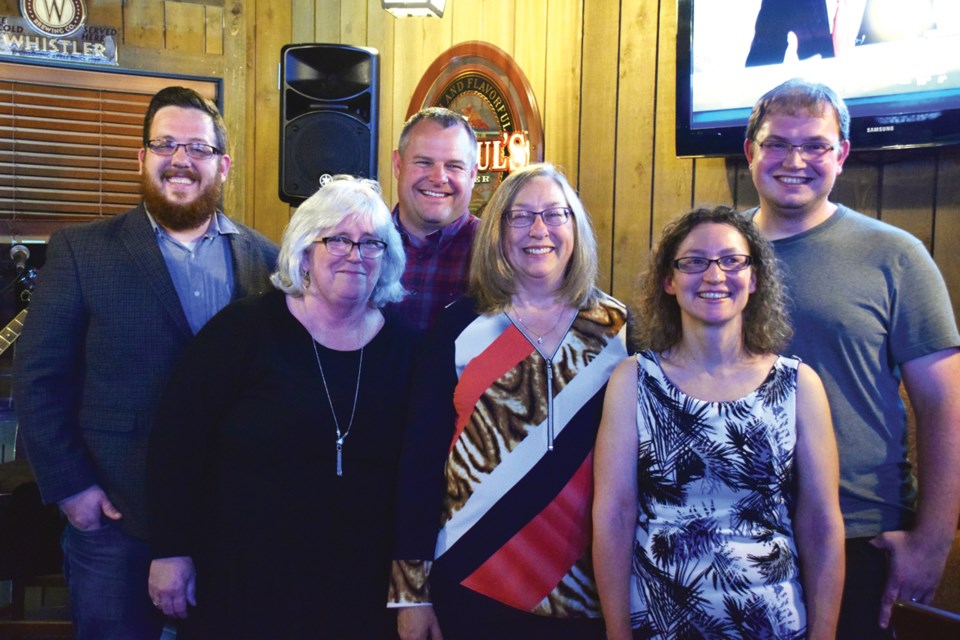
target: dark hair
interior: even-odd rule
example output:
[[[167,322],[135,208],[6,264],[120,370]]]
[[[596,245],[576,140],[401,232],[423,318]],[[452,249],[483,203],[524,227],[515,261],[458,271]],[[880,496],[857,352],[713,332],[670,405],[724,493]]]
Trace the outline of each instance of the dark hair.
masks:
[[[849,138],[850,114],[843,100],[827,85],[808,81],[800,78],[794,78],[784,82],[763,95],[755,105],[749,118],[746,130],[746,139],[752,142],[767,116],[776,113],[791,115],[806,112],[822,116],[826,108],[832,109],[838,121],[841,142]]]
[[[160,109],[170,106],[195,109],[199,110],[208,115],[213,122],[217,148],[223,153],[227,153],[227,137],[225,123],[216,105],[192,89],[179,86],[172,86],[159,90],[151,100],[145,115],[142,136],[142,141],[145,148],[149,140],[150,132],[155,115]]]
[[[746,241],[751,256],[753,273],[756,279],[756,290],[751,295],[743,313],[743,346],[749,352],[755,354],[781,352],[793,334],[784,307],[785,295],[777,260],[770,244],[749,217],[723,205],[710,208],[697,208],[682,215],[665,226],[659,244],[651,254],[648,266],[642,276],[638,304],[637,333],[640,348],[662,352],[676,345],[682,337],[681,312],[675,296],[666,293],[663,284],[674,268],[673,261],[682,242],[698,226],[707,222],[729,225],[739,232]]]
[[[471,142],[471,165],[475,165],[477,160],[477,141],[476,134],[463,115],[442,107],[428,107],[419,111],[409,118],[404,124],[401,131],[398,144],[398,152],[402,157],[408,144],[412,129],[420,122],[427,121],[435,123],[444,129],[460,125],[467,134]]]

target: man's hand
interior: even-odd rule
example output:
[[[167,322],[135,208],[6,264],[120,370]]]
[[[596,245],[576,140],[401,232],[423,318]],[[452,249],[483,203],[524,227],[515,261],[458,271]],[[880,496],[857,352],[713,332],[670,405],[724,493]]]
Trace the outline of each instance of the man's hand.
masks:
[[[183,619],[188,615],[187,605],[196,606],[196,573],[192,558],[185,556],[155,559],[151,563],[148,582],[148,590],[154,605],[166,615]]]
[[[398,632],[401,640],[442,640],[439,624],[432,605],[422,605],[420,606],[410,606],[401,608],[398,614]]]
[[[941,549],[942,545],[930,545],[913,531],[890,531],[877,536],[870,541],[874,546],[886,551],[888,558],[888,575],[882,600],[879,623],[882,629],[888,627],[893,605],[897,600],[919,602],[927,605],[933,598],[945,565],[950,546]]]
[[[94,530],[100,528],[103,516],[113,520],[118,520],[123,516],[112,503],[99,485],[92,485],[86,489],[64,500],[59,503],[60,508],[72,526],[79,530],[84,531]]]

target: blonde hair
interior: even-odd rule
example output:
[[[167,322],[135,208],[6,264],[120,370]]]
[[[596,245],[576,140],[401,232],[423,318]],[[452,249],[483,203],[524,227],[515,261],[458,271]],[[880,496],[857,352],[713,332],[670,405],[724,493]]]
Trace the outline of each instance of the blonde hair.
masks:
[[[554,181],[563,193],[572,214],[574,233],[573,249],[558,295],[576,308],[591,306],[598,299],[599,293],[595,287],[598,271],[597,245],[589,215],[575,192],[561,172],[548,162],[528,165],[510,174],[499,187],[485,207],[473,245],[469,281],[469,292],[477,301],[477,310],[481,313],[492,313],[501,311],[509,305],[516,290],[517,272],[506,257],[503,246],[504,213],[511,208],[519,192],[533,180],[540,177],[547,177]]]

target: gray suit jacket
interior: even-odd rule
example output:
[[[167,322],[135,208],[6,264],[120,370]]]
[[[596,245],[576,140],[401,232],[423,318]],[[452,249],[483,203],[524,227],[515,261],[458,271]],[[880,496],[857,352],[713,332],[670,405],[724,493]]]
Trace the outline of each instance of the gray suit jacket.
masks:
[[[127,213],[104,221],[74,226],[52,234],[47,256],[14,359],[14,397],[22,440],[45,502],[56,502],[98,483],[123,515],[121,523],[128,535],[147,538],[144,470],[148,439],[157,405],[172,367],[192,334],[153,231],[142,205]],[[230,234],[235,280],[233,299],[267,290],[277,255],[276,245],[257,232],[239,224],[240,234]]]

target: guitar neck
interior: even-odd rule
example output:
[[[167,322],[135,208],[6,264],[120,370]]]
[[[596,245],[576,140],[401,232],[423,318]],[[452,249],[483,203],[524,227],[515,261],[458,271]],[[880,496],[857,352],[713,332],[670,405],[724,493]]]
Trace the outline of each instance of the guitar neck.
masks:
[[[23,328],[23,323],[27,315],[27,309],[23,309],[18,313],[16,317],[7,324],[0,332],[0,355],[5,351],[18,339],[22,332]]]

